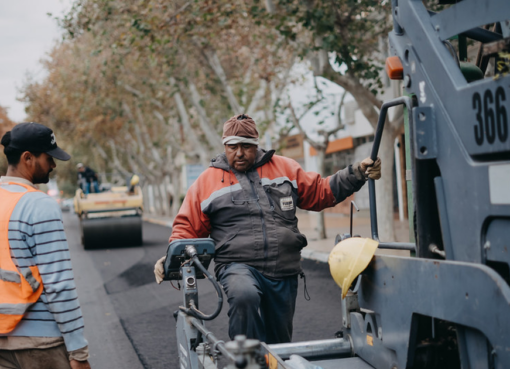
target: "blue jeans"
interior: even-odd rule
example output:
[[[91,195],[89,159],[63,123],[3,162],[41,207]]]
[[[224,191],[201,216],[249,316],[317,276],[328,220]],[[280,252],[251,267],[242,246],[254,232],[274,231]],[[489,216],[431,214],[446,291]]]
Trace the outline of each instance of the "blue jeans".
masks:
[[[269,344],[290,342],[292,338],[293,322],[298,285],[297,275],[295,276],[277,279],[272,279],[265,277],[254,268],[244,264],[232,263],[219,272],[218,278],[226,293],[229,305],[229,336],[231,340],[237,335],[243,334],[250,338],[254,338]]]
[[[99,193],[99,189],[97,180],[92,182],[93,185],[94,193]],[[91,182],[86,182],[85,194],[89,194],[91,191]]]

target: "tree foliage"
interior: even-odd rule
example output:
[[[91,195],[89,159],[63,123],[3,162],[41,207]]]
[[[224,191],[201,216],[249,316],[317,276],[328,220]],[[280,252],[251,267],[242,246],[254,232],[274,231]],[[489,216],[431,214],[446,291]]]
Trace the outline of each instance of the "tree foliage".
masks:
[[[60,140],[71,146],[73,155],[101,172],[116,172],[121,177],[136,171],[155,187],[159,212],[168,214],[168,195],[179,198],[181,166],[186,162],[207,164],[210,157],[222,150],[221,135],[222,123],[234,114],[245,113],[252,115],[263,129],[275,125],[277,114],[288,102],[281,98],[290,79],[289,71],[298,59],[310,64],[315,74],[340,85],[357,100],[362,111],[370,122],[377,121],[377,110],[381,103],[377,95],[381,87],[380,74],[381,62],[377,52],[381,36],[387,34],[389,3],[371,0],[176,0],[171,2],[158,0],[76,0],[70,11],[58,21],[64,32],[63,41],[56,45],[44,64],[49,73],[43,82],[26,81],[25,98],[31,119],[50,125],[56,132]],[[174,201],[173,212],[177,210],[178,202]]]
[[[0,106],[0,138],[4,136],[5,133],[9,131],[14,127],[15,123],[9,118],[7,109],[4,107]],[[7,161],[4,155],[0,155],[0,175],[5,175],[5,174],[7,170]],[[1,148],[3,153],[3,146],[0,146],[0,147]]]
[[[242,5],[228,1],[194,2],[177,1],[171,4],[161,1],[84,0],[75,3],[72,10],[59,21],[66,32],[65,40],[56,46],[44,64],[50,75],[43,83],[27,82],[25,96],[31,118],[50,124],[60,135],[72,142],[79,157],[88,156],[100,171],[137,172],[166,191],[168,182],[174,186],[173,197],[178,199],[182,158],[207,165],[209,158],[222,150],[220,135],[222,124],[232,115],[244,112],[254,115],[260,123],[274,119],[273,101],[282,82],[279,76],[294,63],[284,58],[286,49],[278,44],[285,41],[275,32],[269,32],[255,25]]]
[[[387,19],[391,7],[388,2],[383,2],[376,0],[316,0],[276,0],[277,4],[275,18],[277,22],[276,28],[286,37],[295,40],[303,57],[308,56],[311,52],[324,51],[330,54],[338,68],[338,73],[351,76],[369,83],[375,81],[381,89],[380,80],[380,61],[375,59],[379,46],[380,38],[385,36],[389,30]],[[302,38],[304,28],[308,32],[307,37]]]

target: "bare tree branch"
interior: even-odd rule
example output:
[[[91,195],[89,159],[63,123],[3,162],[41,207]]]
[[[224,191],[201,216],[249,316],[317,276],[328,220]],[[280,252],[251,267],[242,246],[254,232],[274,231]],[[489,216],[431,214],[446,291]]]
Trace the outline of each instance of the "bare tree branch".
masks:
[[[315,100],[312,104],[308,106],[308,108],[296,119],[300,120],[314,107],[324,99],[322,98]]]
[[[171,129],[167,129],[165,133],[165,139],[170,143],[169,147],[173,147],[177,148],[180,146],[176,139],[175,138],[175,132],[171,132],[173,131]],[[163,126],[167,126],[167,122],[163,116],[159,111],[155,110],[154,109],[153,113],[156,118],[161,122]]]
[[[255,62],[253,58],[252,58],[245,74],[243,80],[242,93],[243,91],[242,98],[242,103],[245,107],[247,103],[247,87],[250,81],[252,76],[252,72]]]
[[[131,173],[123,167],[118,158],[117,153],[116,147],[115,143],[113,139],[110,139],[108,142],[111,148],[112,155],[114,166],[115,168],[125,176],[127,176]]]
[[[132,93],[134,95],[139,98],[143,98],[150,102],[158,107],[158,108],[163,109],[163,104],[159,101],[153,98],[147,98],[143,93],[127,84],[123,83],[120,84],[127,90],[127,91]]]
[[[105,151],[99,143],[88,133],[86,133],[85,136],[87,138],[92,142],[96,149],[99,154],[103,159],[108,160],[109,158]]]
[[[179,92],[175,92],[173,96],[177,106],[181,119],[184,128],[187,134],[187,139],[191,140],[191,144],[194,149],[198,150],[201,161],[204,166],[206,166],[208,162],[208,154],[201,144],[199,139],[195,133],[191,125],[187,111],[181,96]],[[172,86],[177,87],[175,79],[171,76],[170,81]]]
[[[226,94],[227,98],[232,109],[235,114],[243,112],[243,107],[239,103],[232,90],[232,89],[228,83],[227,77],[215,50],[209,46],[202,49],[204,54],[209,64],[213,70],[220,81]]]
[[[300,118],[298,118],[295,111],[293,106],[292,105],[290,101],[287,106],[291,114],[291,116],[294,126],[298,129],[299,133],[303,135],[304,139],[308,141],[314,148],[319,146],[321,145],[317,142],[311,139],[307,134],[302,128],[300,121]]]
[[[187,2],[182,6],[167,19],[167,23],[171,23],[176,17],[178,15],[186,10],[191,4],[191,2]]]
[[[123,102],[122,105],[123,110],[125,111],[128,117],[134,124],[134,125],[138,147],[140,151],[140,153],[144,154],[145,152],[145,146],[142,140],[140,129],[134,116],[133,115],[131,110],[129,106],[126,102]]]
[[[187,92],[185,86],[180,85],[184,91],[186,91],[190,99],[199,116],[200,125],[209,143],[214,150],[221,150],[222,146],[221,140],[219,134],[215,130],[213,125],[210,121],[205,110],[200,103],[201,98],[198,92],[194,83],[190,81],[188,84],[189,90]]]
[[[247,114],[252,114],[258,106],[261,100],[264,96],[265,92],[267,88],[267,84],[266,80],[262,79],[260,81],[260,85],[253,97],[251,101],[249,106],[246,111]]]
[[[138,122],[139,122],[143,137],[147,146],[148,147],[149,147],[152,154],[154,160],[160,165],[162,164],[162,160],[160,155],[153,143],[147,128],[144,117],[140,108],[139,105],[136,105],[136,109],[138,118]]]
[[[274,14],[276,10],[275,7],[273,0],[265,0],[265,4],[266,10],[269,14]]]
[[[382,101],[378,100],[375,96],[362,85],[358,79],[347,75],[342,75],[334,70],[329,62],[321,66],[318,70],[314,71],[314,75],[321,76],[342,87],[350,93],[355,99],[359,107],[364,115],[374,128],[377,124],[379,114],[376,108],[380,108],[382,104]]]
[[[120,84],[129,92],[136,96],[140,98],[143,97],[142,93],[139,91],[126,84],[122,84],[124,83]]]
[[[341,115],[342,107],[344,106],[344,102],[348,92],[345,89],[344,91],[341,98],[339,103],[338,112],[336,116],[337,120],[337,126],[340,128],[338,129],[343,129],[344,127],[343,121]]]

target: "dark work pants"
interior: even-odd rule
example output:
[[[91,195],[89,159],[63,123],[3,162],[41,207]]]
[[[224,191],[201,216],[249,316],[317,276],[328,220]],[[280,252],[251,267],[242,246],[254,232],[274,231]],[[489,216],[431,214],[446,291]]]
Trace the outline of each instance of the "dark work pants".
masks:
[[[58,346],[44,349],[5,350],[0,350],[0,369],[71,369],[68,353],[64,344]]]
[[[245,335],[249,338],[254,338],[269,344],[290,342],[292,338],[293,320],[298,284],[297,276],[275,279],[266,278],[254,268],[244,264],[232,263],[224,268],[218,275],[219,281],[222,285],[227,296],[229,305],[229,335],[232,340],[237,335]]]

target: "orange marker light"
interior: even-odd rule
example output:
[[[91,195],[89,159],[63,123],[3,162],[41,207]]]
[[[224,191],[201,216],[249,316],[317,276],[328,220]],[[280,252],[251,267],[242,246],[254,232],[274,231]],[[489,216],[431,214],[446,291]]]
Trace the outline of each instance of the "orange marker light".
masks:
[[[397,56],[391,56],[393,57],[388,57],[386,60],[386,71],[389,78],[393,80],[402,80],[403,78],[403,66],[399,57]]]

